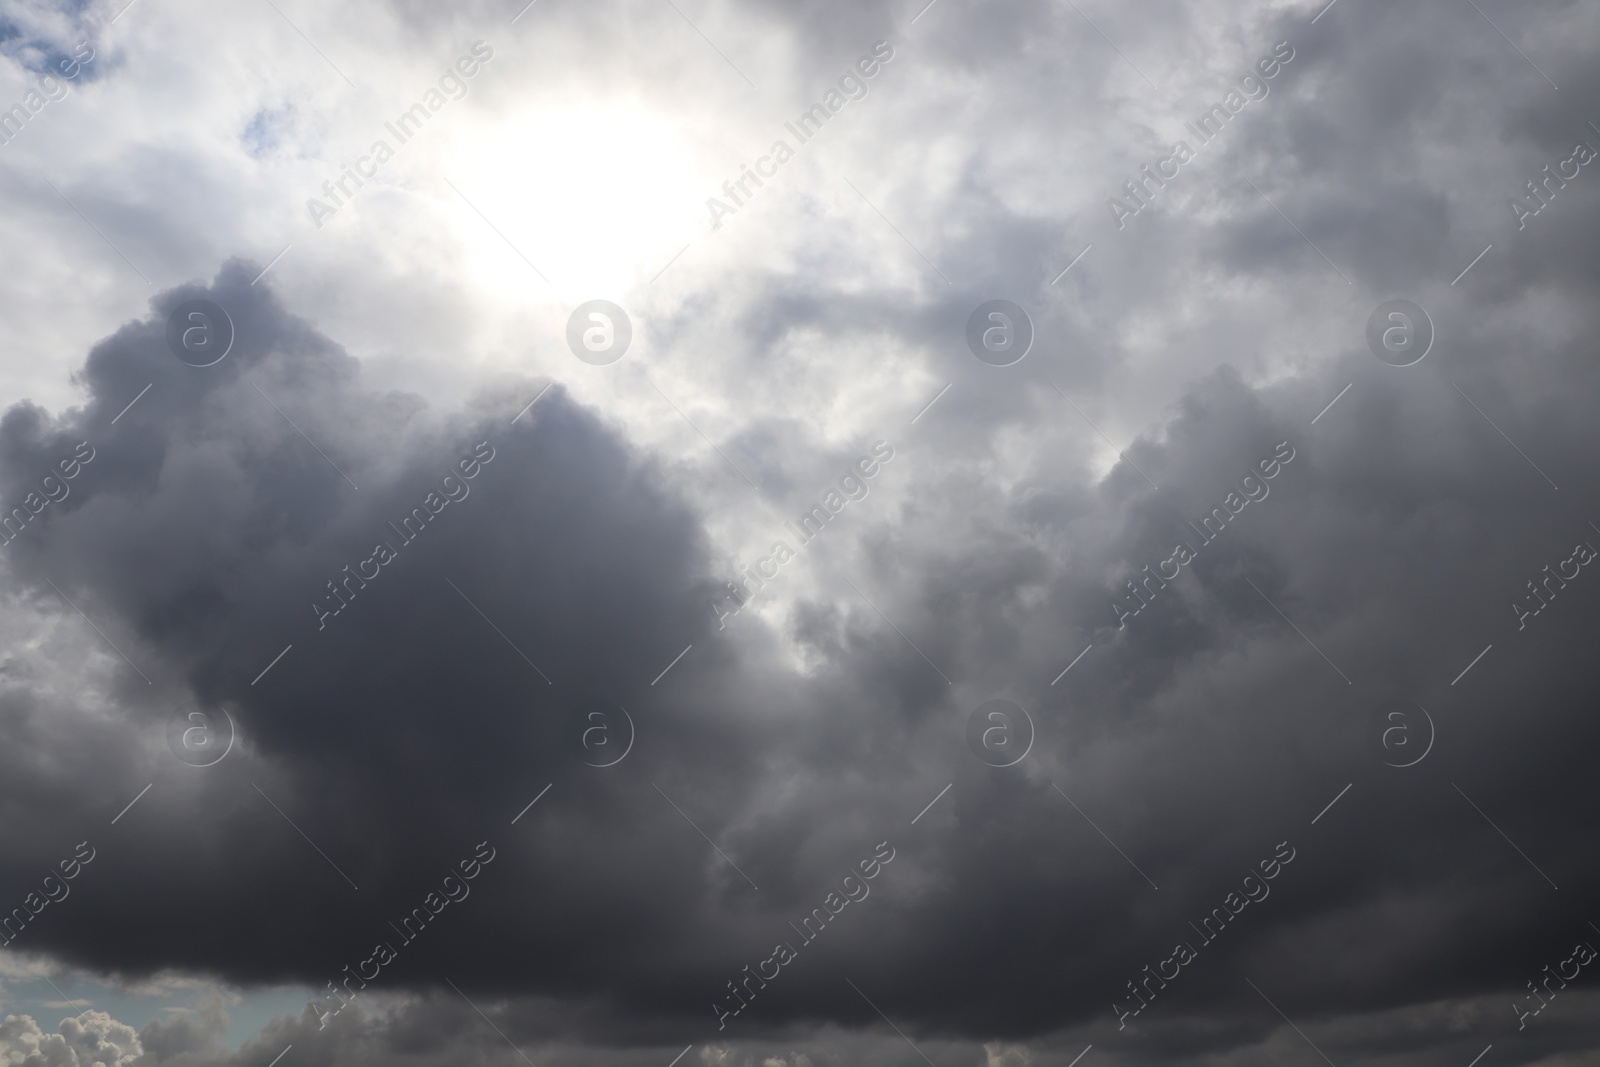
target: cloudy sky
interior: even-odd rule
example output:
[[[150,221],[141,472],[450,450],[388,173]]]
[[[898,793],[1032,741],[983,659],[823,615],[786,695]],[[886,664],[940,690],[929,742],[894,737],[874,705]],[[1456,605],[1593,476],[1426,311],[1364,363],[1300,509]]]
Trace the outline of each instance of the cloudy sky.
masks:
[[[1600,3],[1493,0],[1145,0],[474,0],[0,1],[0,1034],[2,1067],[831,1067],[1600,1064],[1600,863],[1595,858],[1600,525],[1599,333]]]

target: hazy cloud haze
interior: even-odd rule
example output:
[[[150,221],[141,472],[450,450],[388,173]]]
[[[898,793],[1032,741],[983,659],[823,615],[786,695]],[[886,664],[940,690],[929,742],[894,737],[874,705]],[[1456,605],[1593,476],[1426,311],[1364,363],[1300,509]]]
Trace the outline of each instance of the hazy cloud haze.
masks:
[[[0,420],[0,1062],[17,1067],[305,1067],[338,1064],[726,1067],[1311,1064],[1448,1067],[1600,1064],[1595,762],[1600,525],[1595,344],[1600,5],[1472,0],[1110,4],[1107,0],[355,3],[0,0],[0,324],[5,392]]]

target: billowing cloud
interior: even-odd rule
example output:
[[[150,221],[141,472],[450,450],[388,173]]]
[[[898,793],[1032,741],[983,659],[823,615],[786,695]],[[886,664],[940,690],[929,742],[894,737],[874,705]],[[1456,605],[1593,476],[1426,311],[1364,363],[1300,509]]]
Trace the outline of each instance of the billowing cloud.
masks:
[[[63,1019],[55,1033],[45,1033],[32,1017],[9,1015],[0,1024],[0,1054],[9,1067],[131,1067],[140,1060],[142,1050],[138,1035],[134,1029],[113,1019],[105,1013],[91,1010],[81,1016]]]
[[[278,73],[219,81],[157,32],[200,32],[161,7],[77,18],[19,6],[7,53],[20,70],[85,32],[100,66],[17,138],[7,245],[48,250],[0,295],[39,360],[15,371],[0,430],[6,652],[0,675],[0,916],[18,977],[70,969],[126,989],[164,975],[236,993],[301,984],[314,1002],[231,1045],[221,998],[132,1027],[93,1009],[51,1034],[7,1003],[7,1062],[181,1064],[348,1063],[771,1064],[981,1062],[997,1065],[1214,1060],[1468,1063],[1484,1049],[1550,1064],[1591,1055],[1592,832],[1593,546],[1592,174],[1593,13],[1582,6],[1160,6],[944,3],[924,7],[740,4],[452,9],[373,4],[370,17],[267,7],[234,47]],[[320,227],[303,204],[325,182],[481,40],[494,57]],[[632,346],[609,366],[569,350],[568,315],[597,296],[627,309]],[[1000,298],[1026,309],[1033,347],[1011,366],[968,350],[973,309]],[[763,184],[740,177],[778,137],[797,149]],[[830,117],[804,144],[785,126],[819,100]],[[211,226],[178,225],[171,174]],[[90,129],[116,183],[70,137]],[[846,69],[867,91],[826,103]],[[706,197],[738,201],[713,228]]]

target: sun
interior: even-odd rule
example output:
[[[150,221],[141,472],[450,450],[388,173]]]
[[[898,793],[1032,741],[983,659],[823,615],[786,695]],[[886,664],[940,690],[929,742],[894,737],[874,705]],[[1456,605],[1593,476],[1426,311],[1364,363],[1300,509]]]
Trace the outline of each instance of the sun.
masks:
[[[488,128],[462,149],[452,169],[461,192],[547,277],[557,293],[575,300],[617,294],[646,281],[693,236],[704,196],[704,181],[690,145],[675,120],[632,100],[542,107]]]

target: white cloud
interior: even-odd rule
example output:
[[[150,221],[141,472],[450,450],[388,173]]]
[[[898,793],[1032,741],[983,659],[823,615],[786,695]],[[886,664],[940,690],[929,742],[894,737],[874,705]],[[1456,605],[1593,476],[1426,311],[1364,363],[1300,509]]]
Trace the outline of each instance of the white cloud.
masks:
[[[108,1014],[90,1009],[79,1016],[63,1019],[55,1033],[45,1033],[29,1015],[9,1015],[0,1026],[0,1063],[7,1067],[130,1067],[143,1053],[137,1032],[131,1027],[112,1019]]]

